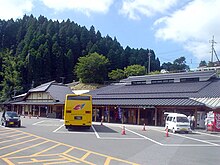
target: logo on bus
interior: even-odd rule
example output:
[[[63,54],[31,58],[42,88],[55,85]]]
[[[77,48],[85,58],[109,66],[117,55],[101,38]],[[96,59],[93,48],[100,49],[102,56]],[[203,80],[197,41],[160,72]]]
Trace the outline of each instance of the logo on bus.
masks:
[[[77,110],[82,110],[85,105],[86,104],[79,104],[77,105],[72,109]]]

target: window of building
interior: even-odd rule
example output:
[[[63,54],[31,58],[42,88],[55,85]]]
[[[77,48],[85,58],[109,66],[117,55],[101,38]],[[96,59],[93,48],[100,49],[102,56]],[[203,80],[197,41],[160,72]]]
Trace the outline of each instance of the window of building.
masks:
[[[146,84],[146,81],[132,81],[131,84],[134,85],[141,85]]]
[[[197,78],[180,78],[180,82],[198,82],[199,81],[199,77],[195,77]]]
[[[169,83],[174,83],[174,79],[165,79],[163,80],[151,80],[151,84],[156,84]]]

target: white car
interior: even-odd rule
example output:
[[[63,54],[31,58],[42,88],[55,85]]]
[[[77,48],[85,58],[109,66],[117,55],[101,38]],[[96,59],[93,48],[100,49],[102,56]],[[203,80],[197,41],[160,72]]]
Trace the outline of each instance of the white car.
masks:
[[[183,132],[187,133],[191,131],[190,127],[190,123],[186,115],[177,113],[169,113],[166,118],[165,129],[168,129],[168,131],[172,131],[174,133],[179,132]]]

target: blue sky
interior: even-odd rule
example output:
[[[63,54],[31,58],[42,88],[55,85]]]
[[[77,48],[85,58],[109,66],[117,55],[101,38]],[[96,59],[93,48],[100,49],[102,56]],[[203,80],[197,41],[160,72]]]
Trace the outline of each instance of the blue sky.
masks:
[[[77,23],[82,26],[85,26],[89,29],[92,25],[101,32],[102,36],[106,36],[107,34],[112,37],[116,37],[123,47],[129,46],[132,48],[154,49],[156,56],[160,58],[161,63],[166,62],[172,62],[177,58],[184,56],[186,57],[186,63],[192,68],[197,67],[200,61],[203,60],[210,61],[211,57],[211,41],[214,34],[216,43],[215,49],[219,57],[220,55],[220,19],[220,0],[0,0],[0,19],[11,19],[22,18],[24,14],[28,15],[33,14],[36,18],[40,15],[46,16],[49,19],[58,20],[60,21],[69,19]]]

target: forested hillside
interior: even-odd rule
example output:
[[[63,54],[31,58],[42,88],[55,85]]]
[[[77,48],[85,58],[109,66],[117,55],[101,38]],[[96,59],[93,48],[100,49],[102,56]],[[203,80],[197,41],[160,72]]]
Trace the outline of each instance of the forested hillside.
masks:
[[[130,65],[137,64],[148,67],[148,56],[149,50],[139,49],[134,49],[129,47],[123,48],[117,40],[116,38],[112,38],[109,36],[102,36],[100,31],[96,31],[93,26],[89,29],[69,20],[61,22],[50,20],[43,16],[36,18],[31,15],[29,16],[25,15],[22,19],[13,20],[13,19],[7,21],[3,20],[0,20],[0,81],[1,86],[0,89],[2,95],[7,95],[16,90],[17,93],[21,93],[25,92],[33,86],[39,85],[39,84],[54,80],[61,82],[61,77],[65,77],[64,81],[67,83],[77,79],[73,71],[79,57],[84,56],[90,53],[96,52],[107,57],[110,63],[108,70],[109,72],[115,69],[122,69]],[[158,58],[156,58],[153,51],[151,51],[151,71],[160,70],[160,62]]]

